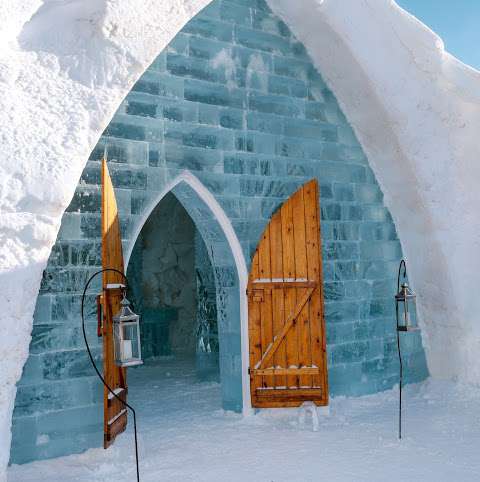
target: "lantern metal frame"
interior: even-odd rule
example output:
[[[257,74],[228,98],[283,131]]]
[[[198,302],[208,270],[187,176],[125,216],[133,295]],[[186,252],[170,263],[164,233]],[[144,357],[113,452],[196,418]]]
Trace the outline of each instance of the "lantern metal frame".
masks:
[[[141,358],[140,321],[140,316],[134,313],[130,307],[130,303],[126,297],[126,289],[123,290],[123,298],[120,304],[121,306],[120,310],[113,318],[114,361],[117,366],[125,368],[144,364]],[[134,328],[136,332],[135,348],[133,345],[133,340],[125,338],[126,329],[131,327]],[[131,341],[130,347],[131,357],[125,357],[125,342]],[[134,349],[137,356],[132,356]]]
[[[404,279],[406,276],[406,269],[404,260],[401,261],[397,282],[397,294],[395,295],[396,309],[396,313],[397,331],[410,332],[419,330],[418,326],[414,326],[411,322],[411,315],[410,317],[411,310],[409,310],[409,304],[415,303],[416,296],[405,280],[400,286],[400,277],[401,267],[404,266]],[[399,308],[403,303],[403,324],[400,323]]]

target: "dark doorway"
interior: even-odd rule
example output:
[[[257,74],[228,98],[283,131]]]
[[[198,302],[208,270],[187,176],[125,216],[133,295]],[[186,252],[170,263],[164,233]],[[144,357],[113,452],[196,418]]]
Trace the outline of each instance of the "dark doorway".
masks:
[[[129,262],[127,273],[130,283],[136,310],[141,314],[142,356],[146,365],[158,365],[160,371],[163,362],[168,361],[168,366],[172,367],[176,359],[184,367],[190,366],[195,372],[198,380],[219,380],[217,315],[215,281],[213,270],[205,244],[191,217],[173,193],[169,193],[158,204],[145,223],[138,237]]]

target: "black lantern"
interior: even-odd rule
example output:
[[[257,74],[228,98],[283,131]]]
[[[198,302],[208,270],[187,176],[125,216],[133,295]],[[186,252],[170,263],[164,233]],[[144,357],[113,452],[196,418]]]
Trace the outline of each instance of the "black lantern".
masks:
[[[402,259],[399,266],[397,281],[397,292],[395,296],[396,313],[397,342],[399,361],[399,367],[400,371],[399,376],[399,439],[401,439],[402,433],[402,397],[403,375],[403,365],[401,353],[400,334],[402,331],[403,333],[418,331],[419,329],[416,316],[416,295],[411,289],[406,281],[407,276],[406,271],[406,262]],[[403,282],[400,287],[400,280],[402,272],[403,267]]]
[[[133,312],[130,307],[130,303],[124,293],[124,297],[121,303],[121,309],[113,318],[114,349],[115,361],[116,365],[123,367],[128,367],[142,364],[141,354],[140,331],[139,321],[140,317]]]
[[[397,289],[397,294],[395,295],[397,330],[400,331],[414,331],[419,330],[416,317],[416,296],[409,286],[407,282],[403,282],[398,288],[399,280],[398,278]]]

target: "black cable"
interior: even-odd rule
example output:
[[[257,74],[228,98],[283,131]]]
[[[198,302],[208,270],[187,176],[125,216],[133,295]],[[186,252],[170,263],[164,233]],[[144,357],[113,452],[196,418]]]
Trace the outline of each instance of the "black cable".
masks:
[[[114,268],[105,268],[98,271],[91,275],[86,284],[82,295],[81,304],[81,308],[82,328],[84,340],[91,363],[103,384],[113,396],[117,399],[126,407],[131,410],[133,417],[134,428],[135,448],[136,466],[137,482],[140,482],[139,470],[138,449],[136,418],[136,413],[133,407],[119,397],[109,386],[101,374],[96,365],[87,340],[84,316],[84,304],[86,293],[91,282],[97,275],[106,272],[115,272],[121,275],[124,279],[126,283],[125,290],[128,285],[128,280],[124,273]]]
[[[403,374],[403,366],[401,354],[400,341],[399,319],[398,306],[398,301],[396,301],[396,312],[397,334],[397,342],[399,361],[400,365],[399,388],[399,439],[403,438],[402,437],[402,396]],[[397,281],[397,293],[399,293],[400,287],[400,283],[401,269],[403,265],[404,270],[403,274],[404,280],[406,277],[406,262],[402,259],[399,266]]]

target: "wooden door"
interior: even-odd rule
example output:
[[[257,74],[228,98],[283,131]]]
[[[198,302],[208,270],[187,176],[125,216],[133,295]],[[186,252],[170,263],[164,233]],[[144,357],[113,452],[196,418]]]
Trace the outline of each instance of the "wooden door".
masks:
[[[312,179],[290,197],[272,217],[262,236],[254,255],[248,285],[250,381],[252,407],[284,407],[299,406],[305,401],[312,401],[317,405],[328,405],[328,390],[323,295],[318,182]]]
[[[122,297],[122,288],[126,282],[120,274],[113,272],[103,272],[103,288],[102,301],[103,319],[101,332],[103,337],[103,364],[105,381],[110,387],[122,400],[126,401],[127,393],[126,369],[118,367],[114,361],[113,330],[113,317],[119,310]],[[102,242],[102,268],[113,268],[123,273],[124,267],[119,219],[116,201],[112,183],[108,169],[106,159],[102,163],[101,175],[102,183],[101,220]],[[104,388],[104,448],[110,446],[117,435],[125,430],[127,425],[127,411],[125,406],[109,392],[107,388]]]

